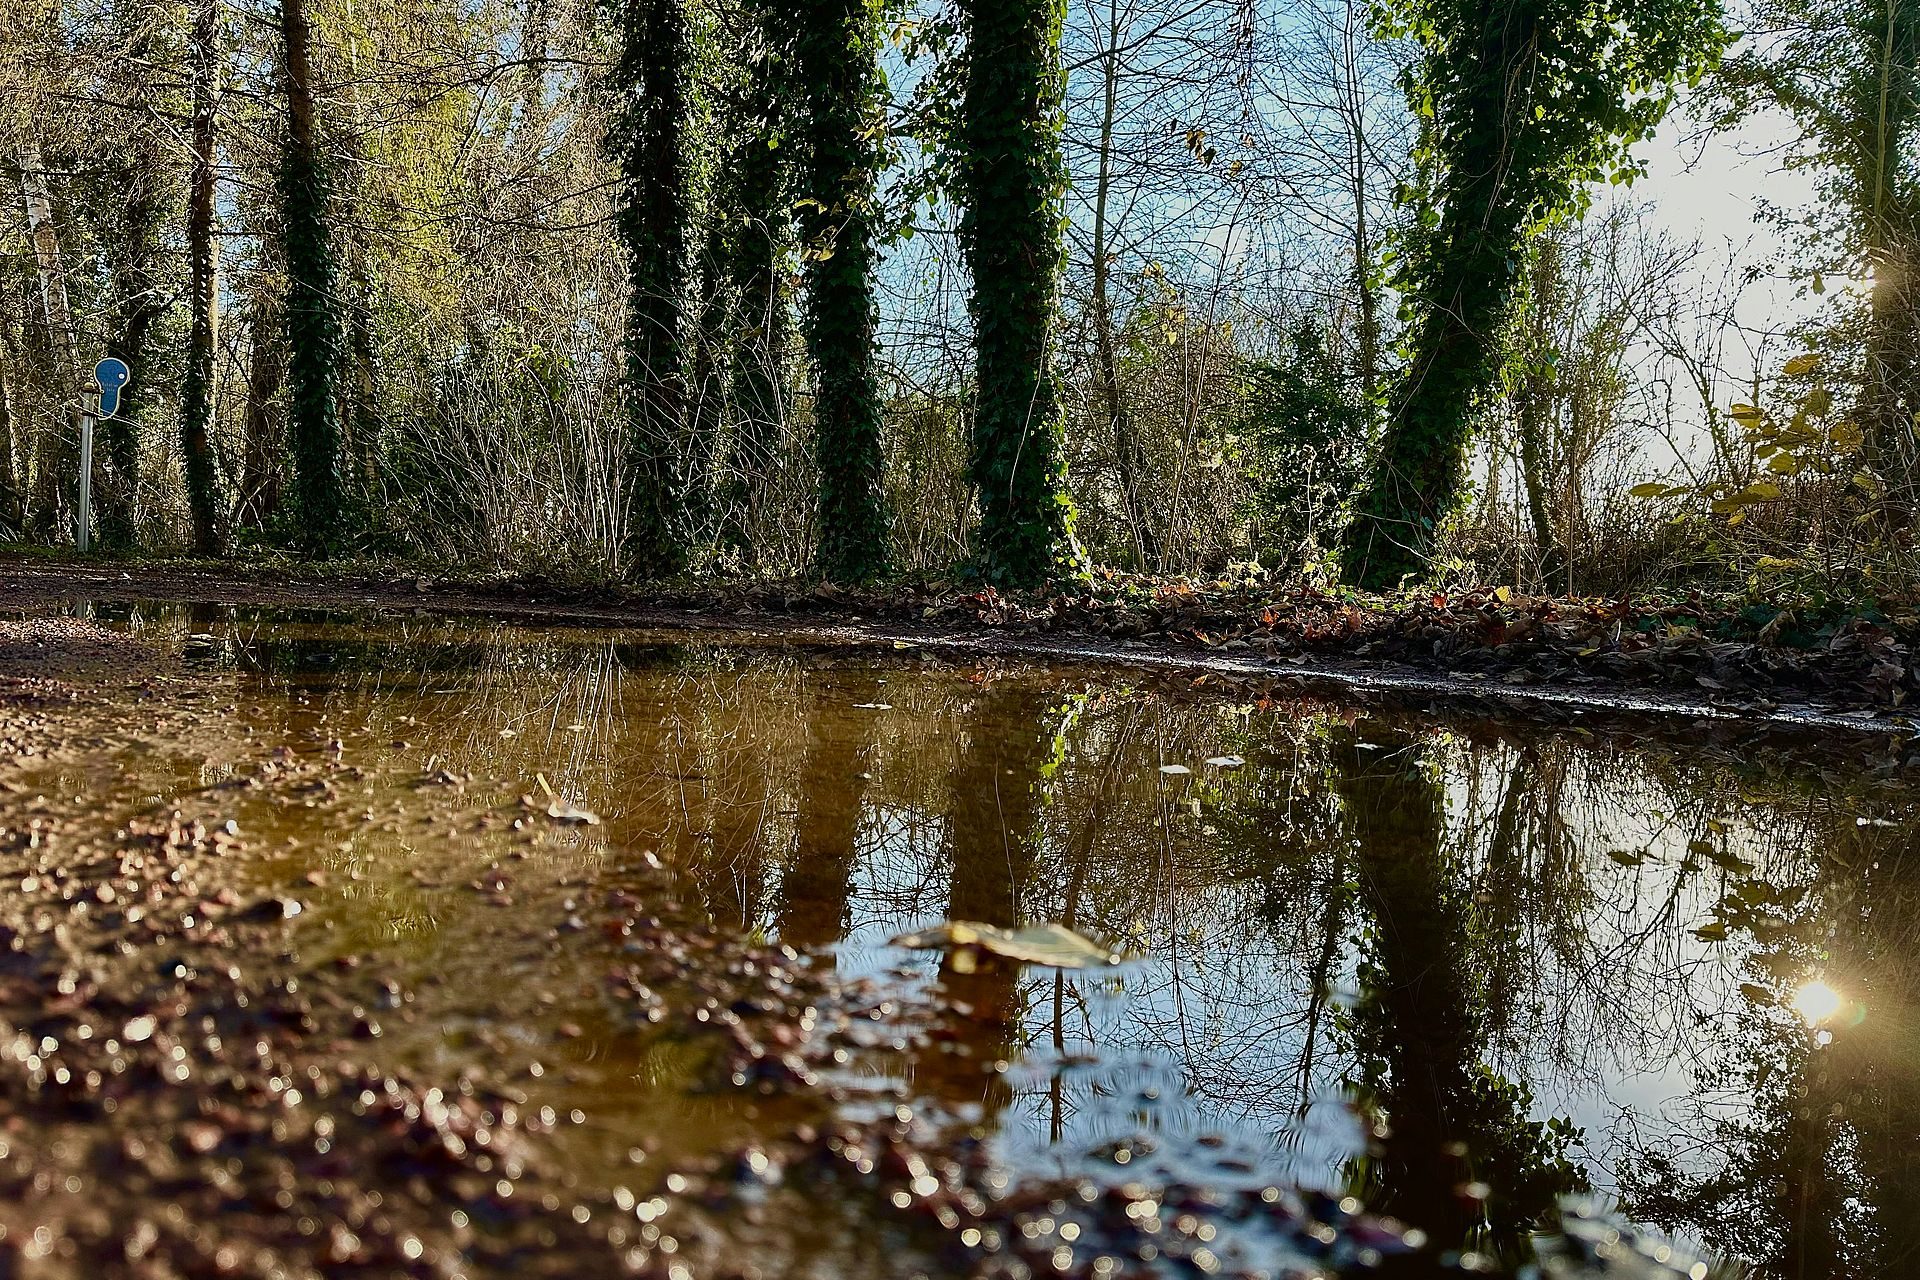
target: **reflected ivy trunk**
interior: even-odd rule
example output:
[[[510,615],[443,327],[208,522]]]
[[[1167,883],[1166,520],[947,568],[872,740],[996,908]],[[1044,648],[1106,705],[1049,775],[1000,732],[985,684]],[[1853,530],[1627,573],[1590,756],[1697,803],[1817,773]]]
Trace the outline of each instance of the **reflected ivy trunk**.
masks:
[[[686,399],[683,339],[683,308],[688,276],[688,175],[684,144],[690,57],[684,0],[615,0],[622,38],[620,57],[609,81],[616,108],[605,147],[621,168],[621,198],[615,221],[630,262],[626,339],[627,435],[624,465],[624,553],[630,571],[647,578],[669,578],[685,568],[686,555],[679,508],[684,486],[680,439]]]
[[[1067,182],[1060,141],[1063,119],[1060,44],[1064,5],[1057,0],[965,0],[969,36],[961,129],[960,177],[965,203],[959,233],[974,284],[969,304],[975,331],[977,382],[971,444],[971,474],[981,510],[975,552],[988,580],[1019,587],[1034,587],[1056,572],[1081,573],[1064,452],[1064,413],[1053,355],[1063,248],[1061,198]]]
[[[866,0],[796,0],[796,62],[806,96],[807,191],[800,220],[808,285],[803,327],[814,371],[815,456],[819,479],[817,568],[830,581],[858,585],[883,575],[889,565],[883,492],[882,409],[876,367],[878,307],[873,273],[878,215],[876,184],[885,125],[878,57],[882,41],[877,19]]]
[[[330,221],[331,177],[319,138],[310,28],[303,0],[282,0],[280,18],[285,60],[289,123],[281,170],[282,229],[288,286],[285,314],[288,361],[288,431],[293,459],[293,514],[297,523],[294,539],[307,554],[324,557],[340,549],[347,530],[338,385],[344,338],[336,287],[336,260]]]
[[[1403,731],[1365,724],[1335,733],[1329,760],[1356,861],[1362,903],[1373,918],[1358,973],[1362,991],[1349,1025],[1364,1102],[1384,1124],[1383,1136],[1355,1174],[1365,1201],[1427,1232],[1426,1255],[1402,1260],[1403,1272],[1426,1274],[1435,1255],[1473,1244],[1502,1255],[1517,1255],[1529,1229],[1546,1218],[1560,1195],[1584,1187],[1584,1178],[1564,1155],[1571,1130],[1561,1121],[1533,1122],[1528,1090],[1484,1065],[1486,1011],[1471,975],[1471,894],[1454,876],[1445,847],[1445,795],[1440,777],[1426,762],[1420,739]],[[1491,1188],[1483,1199],[1466,1190],[1475,1181]]]
[[[817,949],[839,941],[845,935],[866,785],[862,761],[874,751],[869,739],[871,715],[850,719],[846,708],[856,700],[830,681],[819,679],[806,722],[808,736],[797,786],[796,838],[782,875],[777,920],[780,941],[799,949]]]
[[[1058,720],[1045,693],[1028,687],[1012,691],[982,688],[956,738],[956,756],[950,783],[948,850],[952,861],[946,917],[1010,928],[1027,923],[1027,898],[1038,863],[1047,771],[1060,752]],[[939,971],[950,1035],[936,1038],[917,1070],[931,1093],[952,1105],[979,1105],[989,1121],[1011,1101],[1011,1092],[996,1065],[1016,1052],[1024,1008],[1021,964],[983,953],[959,950],[945,956]]]

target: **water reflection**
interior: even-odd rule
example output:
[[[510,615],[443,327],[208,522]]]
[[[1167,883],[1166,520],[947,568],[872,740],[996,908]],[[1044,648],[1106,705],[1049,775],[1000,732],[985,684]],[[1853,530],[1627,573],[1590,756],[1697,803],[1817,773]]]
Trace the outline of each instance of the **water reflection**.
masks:
[[[646,854],[670,863],[718,930],[773,936],[852,976],[916,964],[932,1011],[887,1069],[922,1103],[980,1131],[1016,1167],[1082,1170],[1205,1151],[1211,1176],[1283,1177],[1362,1198],[1425,1229],[1431,1250],[1516,1258],[1561,1193],[1588,1186],[1648,1220],[1782,1277],[1894,1276],[1917,1270],[1909,1225],[1920,1202],[1920,1054],[1913,1038],[1920,872],[1908,832],[1917,806],[1898,776],[1567,734],[1509,733],[1129,689],[1109,675],[838,658],[629,635],[545,635],[417,620],[387,626],[147,611],[126,623],[182,645],[236,707],[225,733],[461,780],[478,802],[546,784],[602,823],[543,841],[510,892],[604,890]],[[328,905],[359,946],[409,944],[471,1026],[491,1021],[543,1044],[561,1019],[587,1028],[574,1082],[627,1128],[607,1140],[622,1151],[670,1092],[673,1072],[656,1044],[643,1090],[620,1037],[596,1012],[583,943],[523,957],[553,1001],[508,1003],[485,979],[502,962],[472,909],[409,888],[402,802],[366,800],[377,821],[332,865],[389,869]],[[1118,974],[1081,975],[901,956],[885,938],[947,917],[1005,925],[1058,920],[1141,955]],[[483,830],[468,845],[476,873],[507,856]],[[1841,993],[1843,1007],[1813,1017],[1814,981]],[[124,765],[158,793],[154,760]]]

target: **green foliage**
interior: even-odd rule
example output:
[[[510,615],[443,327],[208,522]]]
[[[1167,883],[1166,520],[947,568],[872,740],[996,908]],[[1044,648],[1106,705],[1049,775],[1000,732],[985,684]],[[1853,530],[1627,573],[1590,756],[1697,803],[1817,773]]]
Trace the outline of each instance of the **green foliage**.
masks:
[[[1363,479],[1370,454],[1369,415],[1359,389],[1327,345],[1323,328],[1304,323],[1293,332],[1290,356],[1281,362],[1257,363],[1250,368],[1239,432],[1244,441],[1259,550],[1283,562],[1302,549],[1318,548],[1336,531],[1345,507]]]
[[[293,533],[304,552],[324,557],[340,550],[345,539],[348,507],[341,459],[342,441],[338,404],[338,373],[345,346],[336,293],[336,263],[329,223],[330,173],[315,147],[291,140],[283,158],[280,182],[284,246],[287,268],[286,336],[288,344],[288,425],[293,467]]]
[[[1066,181],[1060,150],[1062,77],[1059,60],[1063,5],[1056,0],[969,0],[966,6],[969,39],[961,130],[960,178],[967,204],[959,232],[974,282],[969,306],[975,329],[978,382],[972,441],[972,473],[981,509],[977,556],[989,580],[1019,586],[1034,586],[1055,572],[1083,573],[1074,533],[1074,507],[1066,483],[1063,405],[1052,359],[1063,248],[1061,200]]]
[[[1824,275],[1872,279],[1863,296],[1844,291],[1834,300],[1841,314],[1822,345],[1844,354],[1869,457],[1891,476],[1911,468],[1913,418],[1920,409],[1920,146],[1920,5],[1909,0],[1863,5],[1832,0],[1758,0],[1750,20],[1769,37],[1742,43],[1716,78],[1723,108],[1717,123],[1731,129],[1757,111],[1778,110],[1793,118],[1801,134],[1787,144],[1783,166],[1813,173],[1821,196],[1793,215],[1804,235],[1799,254],[1811,269],[1814,292],[1824,292]]]
[[[685,400],[683,312],[688,276],[688,175],[684,147],[690,57],[684,0],[616,0],[621,49],[607,86],[617,108],[605,144],[621,172],[622,194],[616,217],[618,232],[630,258],[626,339],[627,431],[624,550],[631,569],[645,577],[664,578],[678,573],[686,564],[683,506],[687,488],[680,440]]]
[[[797,0],[796,64],[806,97],[806,194],[799,204],[808,289],[803,325],[816,379],[814,410],[819,488],[818,571],[835,582],[861,583],[884,574],[888,563],[886,518],[882,498],[882,407],[875,367],[877,312],[873,275],[874,244],[878,223],[876,176],[885,129],[878,59],[881,37],[876,16],[865,0]]]
[[[1554,215],[1582,207],[1590,182],[1629,182],[1637,171],[1626,149],[1662,119],[1679,80],[1695,80],[1713,64],[1726,38],[1716,0],[1396,0],[1377,14],[1384,34],[1417,40],[1422,52],[1402,82],[1422,130],[1416,156],[1424,180],[1419,189],[1401,192],[1420,223],[1399,284],[1407,309],[1409,361],[1374,474],[1358,505],[1343,559],[1348,577],[1372,588],[1389,587],[1424,568],[1438,527],[1453,511],[1463,490],[1474,402],[1498,372],[1498,338],[1519,280],[1527,234]]]

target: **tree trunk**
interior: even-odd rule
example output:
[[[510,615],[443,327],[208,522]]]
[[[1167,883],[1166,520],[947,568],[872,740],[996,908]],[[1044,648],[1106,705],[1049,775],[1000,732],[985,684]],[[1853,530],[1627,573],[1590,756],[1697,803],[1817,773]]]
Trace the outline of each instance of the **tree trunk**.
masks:
[[[623,102],[609,146],[621,163],[624,193],[617,223],[630,257],[626,366],[629,414],[624,483],[625,527],[623,543],[629,570],[646,578],[666,578],[685,566],[684,532],[679,505],[683,493],[681,443],[686,397],[682,298],[687,284],[688,171],[684,151],[689,53],[684,0],[624,0],[623,49],[614,77]]]
[[[9,538],[21,536],[23,520],[23,510],[16,457],[17,433],[16,388],[8,373],[14,362],[14,352],[5,329],[0,329],[0,528]]]
[[[882,38],[867,0],[799,0],[797,65],[808,99],[808,198],[802,222],[808,284],[805,331],[816,379],[814,414],[819,490],[817,567],[826,579],[849,584],[869,581],[884,573],[888,563],[887,526],[883,495],[882,407],[876,371],[877,309],[873,277],[878,149],[874,139],[880,89],[877,58]]]
[[[755,539],[763,524],[768,482],[772,477],[787,416],[787,356],[790,332],[789,303],[780,262],[790,240],[790,166],[778,144],[791,125],[791,81],[772,3],[757,4],[755,16],[763,46],[751,70],[739,145],[728,169],[732,187],[729,208],[739,224],[729,243],[729,265],[740,330],[731,352],[729,395],[733,427],[725,540],[756,568]]]
[[[1038,585],[1054,572],[1083,572],[1073,535],[1074,513],[1066,482],[1063,409],[1052,357],[1062,250],[1059,199],[1065,180],[1060,148],[1062,75],[1059,57],[1062,7],[1051,0],[965,0],[970,45],[962,112],[961,180],[966,204],[959,232],[974,282],[970,303],[975,332],[977,380],[971,471],[980,506],[977,554],[983,573],[992,581],[1022,587]]]
[[[218,251],[214,235],[217,113],[221,92],[218,0],[196,0],[192,38],[192,153],[187,212],[190,318],[187,364],[182,389],[181,447],[196,552],[212,556],[222,551],[216,475],[211,436],[216,413],[216,375]]]
[[[311,32],[302,0],[281,0],[281,27],[285,47],[289,123],[282,177],[283,225],[288,282],[286,317],[289,358],[289,433],[294,466],[294,501],[298,543],[311,555],[326,556],[339,549],[348,531],[337,389],[343,334],[336,290],[335,256],[330,223],[330,173],[317,136],[317,109],[310,50]]]
[[[21,183],[29,231],[33,242],[53,372],[53,390],[61,409],[57,426],[42,432],[30,445],[32,498],[26,521],[33,536],[54,541],[70,512],[64,483],[75,476],[78,458],[78,401],[82,380],[59,236],[54,220],[45,164],[38,143],[29,142],[20,148]]]
[[[1159,560],[1158,539],[1144,498],[1145,458],[1126,400],[1120,373],[1110,287],[1111,261],[1109,216],[1112,184],[1113,138],[1117,107],[1121,29],[1119,0],[1109,0],[1108,40],[1103,69],[1103,93],[1092,231],[1092,301],[1100,391],[1114,443],[1116,472],[1138,569],[1151,572]]]
[[[266,529],[280,509],[286,424],[278,401],[286,381],[285,346],[279,341],[280,325],[268,304],[256,299],[251,323],[252,337],[247,384],[248,396],[244,417],[240,491],[236,514],[237,523],[255,529]]]
[[[1359,498],[1342,559],[1346,578],[1370,589],[1388,589],[1425,570],[1441,525],[1456,508],[1466,477],[1474,405],[1496,370],[1499,328],[1510,304],[1517,277],[1513,262],[1525,213],[1502,195],[1500,173],[1490,172],[1463,183],[1443,213],[1412,344],[1413,355],[1370,482]]]

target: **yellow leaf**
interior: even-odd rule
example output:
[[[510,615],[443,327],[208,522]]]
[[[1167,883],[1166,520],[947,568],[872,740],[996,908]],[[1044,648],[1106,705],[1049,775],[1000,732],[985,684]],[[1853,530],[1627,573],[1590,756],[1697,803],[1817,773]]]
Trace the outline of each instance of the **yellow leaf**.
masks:
[[[1637,498],[1651,498],[1663,496],[1667,493],[1667,486],[1658,482],[1649,482],[1632,487],[1629,491],[1630,495]]]
[[[1782,373],[1786,376],[1794,377],[1807,375],[1817,370],[1822,362],[1822,356],[1818,353],[1807,353],[1793,357],[1784,363]]]
[[[1062,968],[1081,968],[1119,964],[1122,957],[1059,924],[1046,924],[1009,930],[978,922],[954,921],[925,930],[891,938],[890,945],[913,949],[938,949],[964,953],[984,952],[1019,962]]]
[[[1760,410],[1754,406],[1743,403],[1735,403],[1730,408],[1730,414],[1735,420],[1744,424],[1758,421],[1762,416]]]

